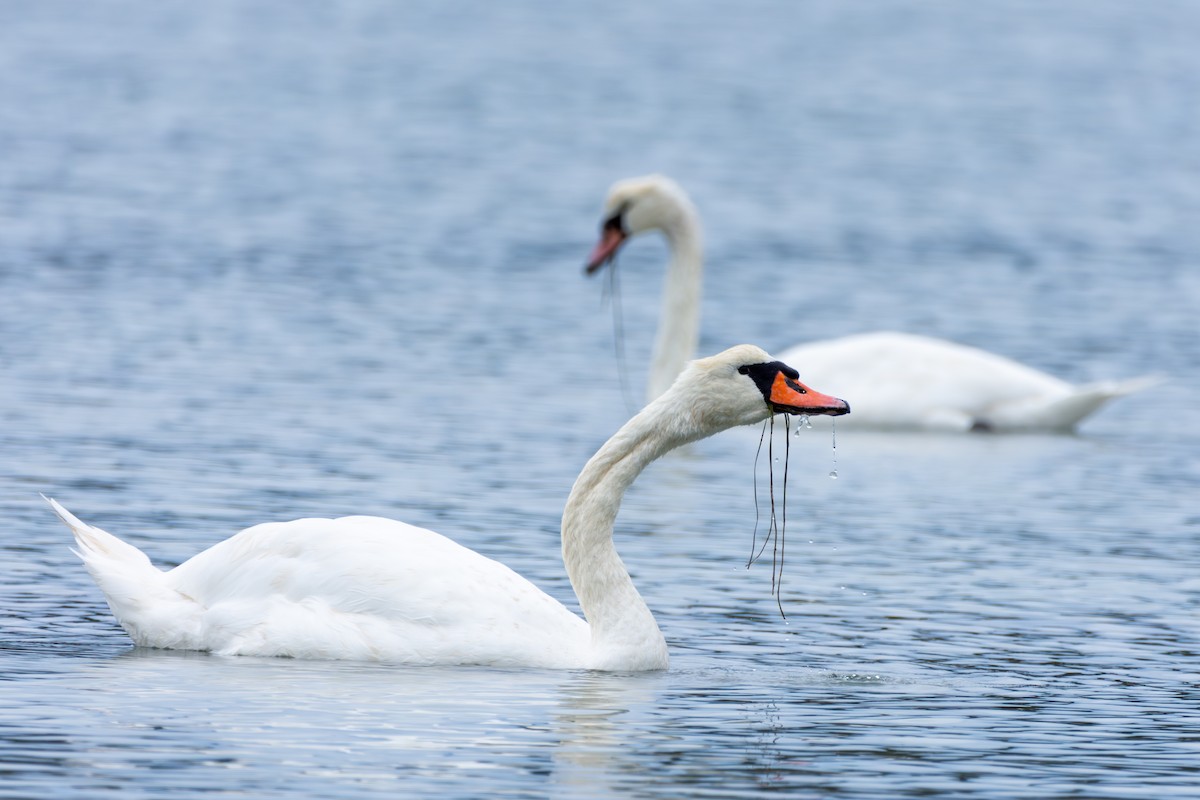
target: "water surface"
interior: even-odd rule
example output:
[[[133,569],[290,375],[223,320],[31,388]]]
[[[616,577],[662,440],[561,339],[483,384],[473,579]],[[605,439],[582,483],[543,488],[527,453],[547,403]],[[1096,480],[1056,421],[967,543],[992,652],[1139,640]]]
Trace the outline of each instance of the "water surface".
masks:
[[[1190,3],[879,2],[605,4],[284,3],[104,3],[0,3],[0,506],[6,518],[0,565],[0,797],[757,797],[1200,797],[1200,486],[1198,278],[1200,14]],[[782,618],[770,593],[770,564],[743,568],[752,541],[754,432],[730,432],[653,466],[631,492],[617,527],[618,546],[672,646],[672,670],[652,675],[448,669],[230,658],[131,649],[38,493],[48,494],[169,566],[255,522],[312,515],[381,514],[429,527],[504,561],[574,608],[558,555],[558,515],[577,470],[626,416],[600,284],[580,275],[609,182],[657,169],[690,190],[707,224],[704,352],[749,340],[777,350],[806,339],[886,328],[937,335],[999,352],[1073,381],[1163,373],[1166,384],[1108,407],[1073,436],[885,436],[839,427],[836,482],[827,424],[794,438]],[[653,333],[665,247],[652,240],[630,244],[620,264],[630,377],[638,394]]]

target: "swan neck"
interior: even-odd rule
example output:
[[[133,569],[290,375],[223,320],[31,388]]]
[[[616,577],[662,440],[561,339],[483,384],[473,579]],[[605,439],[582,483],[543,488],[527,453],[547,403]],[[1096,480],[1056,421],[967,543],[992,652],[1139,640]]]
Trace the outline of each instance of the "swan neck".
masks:
[[[562,524],[562,544],[564,563],[583,612],[591,628],[593,668],[618,669],[645,669],[666,668],[667,661],[666,643],[653,616],[635,586],[613,543],[613,527],[625,490],[650,462],[693,437],[679,430],[678,416],[664,402],[652,403],[627,423],[590,459],[576,481],[565,507]]]
[[[663,303],[647,388],[647,400],[653,400],[666,391],[694,354],[698,343],[702,290],[703,254],[702,239],[699,223],[693,211],[685,210],[676,223],[663,229],[669,245],[671,255],[664,284]]]

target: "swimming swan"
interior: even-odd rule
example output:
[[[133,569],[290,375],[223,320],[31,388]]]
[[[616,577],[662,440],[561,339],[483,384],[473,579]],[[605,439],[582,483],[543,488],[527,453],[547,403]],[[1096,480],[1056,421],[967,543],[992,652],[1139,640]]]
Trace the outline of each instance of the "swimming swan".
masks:
[[[137,645],[240,655],[372,660],[418,665],[464,664],[633,671],[663,669],[669,664],[665,640],[613,545],[613,526],[624,491],[648,464],[672,449],[734,426],[758,423],[775,413],[840,415],[850,412],[846,402],[800,385],[796,372],[755,346],[742,345],[688,365],[670,389],[629,421],[587,462],[569,495],[562,518],[562,557],[586,621],[505,566],[434,532],[389,519],[361,516],[261,524],[245,530],[163,573],[140,550],[78,519],[54,500],[46,499],[74,535],[78,554],[103,592],[117,620]]]
[[[1110,400],[1157,382],[1153,379],[1102,382],[1076,386],[993,353],[939,339],[903,333],[876,332],[798,345],[784,352],[781,359],[800,368],[808,380],[854,402],[854,426],[943,430],[1069,430]],[[664,286],[663,303],[647,389],[648,400],[662,394],[693,353],[698,340],[703,259],[700,216],[684,191],[671,179],[658,175],[620,180],[611,187],[605,205],[601,236],[585,267],[590,275],[609,263],[628,237],[658,229],[665,235],[671,254]]]

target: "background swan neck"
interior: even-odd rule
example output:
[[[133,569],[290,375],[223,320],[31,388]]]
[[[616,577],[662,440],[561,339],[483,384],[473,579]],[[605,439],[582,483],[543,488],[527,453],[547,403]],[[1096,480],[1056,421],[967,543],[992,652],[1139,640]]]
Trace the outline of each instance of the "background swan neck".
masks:
[[[703,272],[702,238],[698,221],[693,213],[684,213],[677,224],[663,229],[669,244],[671,255],[665,280],[660,320],[647,387],[647,401],[652,400],[664,393],[693,356],[698,344]]]
[[[656,622],[636,588],[612,541],[613,527],[625,490],[649,463],[690,438],[679,429],[678,416],[663,402],[651,404],[619,430],[588,462],[577,479],[565,507],[562,524],[562,547],[565,566],[591,631],[594,668],[623,669],[666,668],[667,646]]]

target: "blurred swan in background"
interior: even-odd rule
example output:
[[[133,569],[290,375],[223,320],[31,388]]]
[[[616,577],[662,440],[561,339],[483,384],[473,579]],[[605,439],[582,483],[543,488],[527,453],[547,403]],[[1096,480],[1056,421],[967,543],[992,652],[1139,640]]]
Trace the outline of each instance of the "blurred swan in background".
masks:
[[[389,519],[361,516],[261,524],[247,529],[163,573],[141,551],[98,528],[85,524],[52,499],[47,501],[74,534],[78,553],[104,594],[117,620],[138,645],[241,655],[373,660],[419,665],[463,664],[616,670],[654,670],[668,667],[666,642],[613,545],[613,525],[625,490],[647,465],[670,450],[731,427],[761,422],[776,413],[841,415],[850,412],[846,403],[800,385],[796,372],[755,346],[742,345],[688,365],[672,387],[628,422],[586,463],[571,492],[562,517],[562,555],[586,621],[507,567],[431,531]]]
[[[782,360],[798,366],[809,380],[854,403],[854,425],[896,429],[1025,431],[1032,430],[1067,431],[1111,400],[1158,382],[1155,378],[1099,382],[1077,386],[1004,357],[975,348],[929,337],[895,332],[875,332],[793,346],[782,354]],[[703,263],[701,226],[698,214],[688,195],[672,180],[659,174],[620,180],[611,187],[606,200],[600,239],[585,265],[590,275],[612,260],[626,239],[648,231],[661,230],[670,249],[661,316],[647,384],[648,401],[663,393],[694,351],[698,341]]]

